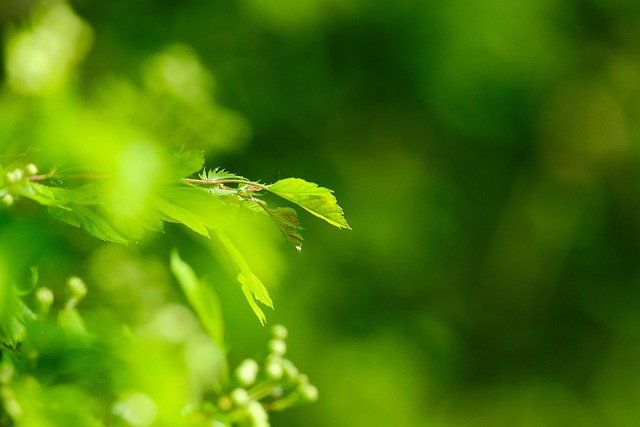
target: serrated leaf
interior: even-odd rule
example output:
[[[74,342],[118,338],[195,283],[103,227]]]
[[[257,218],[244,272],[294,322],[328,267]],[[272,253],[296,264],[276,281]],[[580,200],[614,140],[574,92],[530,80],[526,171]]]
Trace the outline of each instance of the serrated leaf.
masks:
[[[214,342],[220,349],[224,349],[224,324],[222,314],[221,305],[218,296],[212,286],[204,284],[198,279],[195,273],[189,265],[181,259],[176,249],[171,251],[170,262],[170,267],[172,272],[178,281],[185,295],[197,314],[204,327],[209,333]]]
[[[270,192],[303,208],[312,214],[339,228],[350,228],[345,219],[342,208],[337,204],[337,200],[333,195],[331,190],[323,187],[319,187],[317,184],[297,178],[286,178],[264,188]]]
[[[235,174],[229,172],[221,168],[217,168],[207,172],[203,171],[200,175],[201,179],[211,181],[226,180],[231,179],[236,180],[240,180],[249,181],[245,177]]]
[[[49,212],[53,217],[76,227],[82,228],[89,234],[103,241],[108,241],[116,243],[127,244],[129,241],[120,231],[116,230],[104,216],[85,206],[75,204],[71,204],[66,209],[56,206],[49,206]]]
[[[241,286],[247,300],[255,314],[263,325],[266,321],[266,317],[260,308],[254,301],[254,297],[263,304],[273,309],[273,303],[266,288],[259,279],[252,271],[248,264],[240,252],[226,235],[221,231],[217,229],[216,234],[226,250],[238,271],[237,275],[237,279]]]
[[[254,299],[253,294],[251,290],[248,286],[242,285],[241,289],[251,308],[254,313],[258,318],[263,327],[266,323],[266,316],[259,306],[257,304]],[[241,275],[238,276],[238,282],[242,283]]]
[[[301,251],[301,247],[303,239],[300,232],[303,230],[298,221],[296,211],[290,208],[281,208],[272,209],[264,202],[260,200],[256,200],[256,204],[263,209],[279,228],[287,240],[294,246],[296,250]]]

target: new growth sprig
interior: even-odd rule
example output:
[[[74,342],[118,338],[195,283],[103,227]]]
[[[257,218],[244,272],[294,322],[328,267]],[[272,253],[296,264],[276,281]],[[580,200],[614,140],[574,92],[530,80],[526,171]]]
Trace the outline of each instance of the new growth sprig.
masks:
[[[164,223],[179,223],[207,238],[217,238],[232,262],[237,281],[256,316],[263,324],[267,319],[256,302],[274,308],[267,290],[225,231],[237,215],[239,209],[245,209],[266,216],[275,224],[289,243],[299,252],[302,247],[302,229],[295,209],[285,206],[271,207],[263,198],[264,193],[269,193],[292,205],[297,206],[338,228],[350,228],[331,190],[298,178],[286,178],[271,184],[263,184],[220,169],[205,170],[203,152],[173,147],[158,149],[155,160],[164,167],[154,170],[151,176],[141,176],[128,172],[134,178],[101,172],[63,173],[55,168],[44,174],[38,174],[38,168],[34,164],[13,165],[5,170],[0,164],[0,198],[8,207],[21,197],[31,199],[45,206],[54,218],[81,229],[101,240],[124,244],[139,241],[148,231],[163,231]],[[200,177],[191,178],[197,172]]]

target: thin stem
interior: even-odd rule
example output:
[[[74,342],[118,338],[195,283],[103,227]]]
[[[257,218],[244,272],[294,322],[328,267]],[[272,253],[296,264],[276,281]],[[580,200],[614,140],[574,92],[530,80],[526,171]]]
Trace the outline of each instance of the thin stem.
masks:
[[[262,184],[246,180],[232,179],[208,180],[196,179],[188,178],[184,178],[183,181],[189,183],[193,184],[206,185],[231,184],[245,184],[254,186],[258,187],[262,189],[266,189],[266,187]]]
[[[62,179],[75,179],[98,180],[106,179],[111,178],[105,174],[75,174],[59,178]],[[28,176],[26,179],[30,181],[41,181],[53,179],[55,178],[55,172],[50,172],[46,174]]]

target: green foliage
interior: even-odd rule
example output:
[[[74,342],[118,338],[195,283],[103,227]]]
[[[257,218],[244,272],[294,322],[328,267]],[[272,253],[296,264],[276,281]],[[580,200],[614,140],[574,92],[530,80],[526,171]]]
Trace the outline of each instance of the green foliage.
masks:
[[[217,240],[226,254],[242,292],[261,324],[266,324],[266,316],[257,303],[273,308],[273,302],[265,286],[253,271],[245,257],[226,233],[241,210],[272,220],[288,241],[299,250],[302,242],[301,229],[295,211],[286,207],[271,208],[261,197],[265,190],[296,204],[338,227],[348,227],[340,209],[330,191],[300,179],[279,181],[272,185],[259,184],[219,169],[202,173],[199,180],[180,176],[202,169],[203,157],[201,151],[170,148],[163,157],[167,170],[161,172],[161,182],[148,187],[140,202],[129,206],[113,206],[113,196],[120,176],[95,173],[64,174],[54,170],[38,175],[34,165],[8,167],[0,191],[7,210],[21,205],[20,198],[30,199],[46,207],[51,217],[75,227],[102,241],[128,245],[142,239],[146,231],[162,231],[164,222],[179,223],[204,238]],[[289,360],[284,359],[286,330],[281,327],[274,329],[276,337],[270,343],[271,350],[261,367],[247,368],[247,362],[241,366],[235,380],[229,377],[226,356],[225,332],[221,301],[210,282],[198,279],[194,271],[173,249],[170,258],[170,268],[214,348],[206,363],[215,374],[206,387],[213,395],[204,394],[184,412],[186,423],[216,420],[223,425],[229,426],[248,421],[256,427],[267,425],[267,410],[281,410],[296,404],[317,399],[317,391]],[[113,345],[94,323],[86,321],[77,306],[89,290],[81,279],[72,276],[67,282],[68,298],[63,306],[51,314],[54,294],[47,288],[37,288],[39,273],[37,267],[32,267],[30,279],[23,285],[4,286],[0,339],[8,368],[43,362],[64,348],[73,349],[81,356],[62,356],[80,364],[97,347]],[[140,425],[139,418],[152,420],[158,417],[157,396],[137,393],[115,402],[110,415],[95,412],[72,415],[65,404],[74,399],[86,399],[84,393],[98,385],[88,378],[89,386],[41,389],[33,382],[38,373],[27,370],[5,381],[4,417],[10,425],[37,426],[49,419],[59,422],[101,426],[100,419],[112,420],[117,425]],[[28,395],[33,399],[62,399],[59,412],[44,413],[24,403]],[[117,338],[138,347],[143,337]],[[105,366],[110,366],[116,361],[102,355]],[[83,378],[82,365],[72,375]],[[47,330],[48,337],[42,336],[37,330]],[[36,302],[30,308],[24,298]],[[247,377],[246,369],[254,372]],[[54,370],[47,375],[59,375]]]
[[[30,175],[21,168],[17,168],[7,174],[9,184],[0,189],[0,193],[14,201],[24,196],[46,206],[54,218],[81,229],[103,241],[124,244],[140,240],[146,231],[162,231],[164,222],[179,223],[208,238],[212,229],[232,261],[238,282],[249,304],[261,323],[266,323],[266,317],[255,300],[271,308],[273,304],[266,288],[253,272],[241,253],[224,232],[240,208],[266,213],[290,243],[300,252],[302,243],[301,228],[295,211],[290,208],[271,208],[260,197],[265,190],[299,206],[318,217],[339,228],[349,228],[342,211],[330,190],[300,179],[284,179],[270,185],[263,185],[220,169],[202,173],[199,180],[179,176],[184,173],[191,174],[203,167],[203,153],[196,150],[179,150],[172,146],[163,157],[168,168],[162,171],[163,183],[154,185],[152,190],[142,196],[144,200],[131,207],[110,205],[114,190],[109,181],[117,178],[95,174],[69,175],[64,176],[53,170],[44,175]],[[61,186],[72,180],[97,181],[71,189]],[[136,175],[135,179],[147,179]],[[40,182],[52,182],[47,186]]]
[[[140,79],[103,78],[96,93],[77,86],[78,65],[94,41],[91,27],[63,1],[37,3],[30,20],[10,28],[5,45],[6,76],[0,95],[0,107],[9,113],[0,115],[0,426],[25,427],[90,426],[146,427],[151,426],[269,426],[269,413],[316,400],[318,391],[286,356],[286,328],[277,325],[265,350],[236,366],[229,340],[240,333],[228,328],[225,316],[248,314],[244,298],[260,322],[247,322],[259,328],[268,320],[261,307],[275,305],[259,275],[274,257],[268,227],[300,251],[303,236],[296,212],[290,207],[273,206],[262,197],[270,192],[343,229],[347,225],[331,191],[297,179],[307,195],[278,182],[268,186],[220,169],[206,170],[205,156],[235,146],[248,131],[242,118],[216,103],[210,92],[214,79],[189,47],[172,45],[144,61]],[[234,309],[224,285],[229,280],[245,311]],[[233,272],[231,280],[222,273],[226,267]]]

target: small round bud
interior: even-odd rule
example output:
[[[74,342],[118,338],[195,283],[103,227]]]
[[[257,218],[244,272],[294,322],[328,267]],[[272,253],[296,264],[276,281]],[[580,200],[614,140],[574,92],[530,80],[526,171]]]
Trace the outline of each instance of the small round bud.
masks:
[[[286,327],[282,325],[274,325],[271,330],[273,337],[277,339],[284,340],[286,339],[288,335],[288,331]]]
[[[252,359],[246,359],[237,367],[235,373],[236,377],[241,384],[245,386],[249,386],[255,382],[259,369],[258,363]]]
[[[87,289],[85,284],[78,276],[73,276],[68,279],[67,284],[73,298],[80,299],[84,297],[87,293]]]
[[[271,358],[265,368],[266,373],[269,378],[274,379],[278,379],[282,378],[284,371],[281,359]]]
[[[226,396],[222,396],[217,400],[217,405],[219,409],[225,412],[230,411],[233,405],[233,403],[230,397]]]
[[[45,287],[41,287],[36,291],[35,295],[37,303],[38,303],[40,312],[44,314],[47,314],[54,300],[54,296],[53,292],[49,289]]]
[[[32,163],[30,163],[25,166],[25,171],[27,174],[28,175],[34,175],[38,173],[38,168]]]
[[[254,427],[269,427],[268,419],[268,415],[264,407],[258,402],[254,400],[250,402],[247,408],[248,410],[249,417]]]
[[[310,384],[301,384],[298,389],[299,392],[302,398],[309,402],[315,402],[318,398],[319,392],[318,394],[318,389],[314,386]]]
[[[290,379],[297,378],[299,374],[299,371],[297,367],[290,360],[286,359],[285,358],[282,363],[285,375]]]
[[[13,196],[9,193],[7,193],[3,196],[2,197],[2,201],[6,206],[10,206],[13,204],[14,200]]]
[[[235,388],[231,393],[231,398],[233,402],[240,406],[245,406],[249,403],[250,399],[249,393],[245,389],[241,388]]]
[[[15,183],[19,181],[23,178],[24,172],[20,169],[16,169],[14,170],[6,173],[6,178],[7,182],[11,183]]]
[[[268,346],[271,352],[278,355],[283,356],[286,352],[287,348],[286,343],[284,340],[280,339],[274,339],[269,341]]]
[[[309,379],[307,375],[303,374],[301,374],[297,376],[298,382],[301,384],[307,384],[309,383]]]

